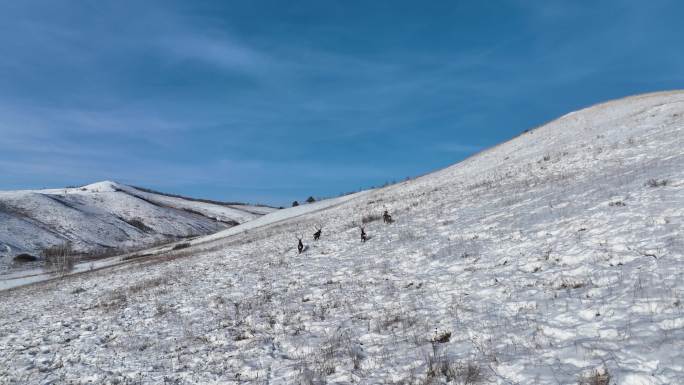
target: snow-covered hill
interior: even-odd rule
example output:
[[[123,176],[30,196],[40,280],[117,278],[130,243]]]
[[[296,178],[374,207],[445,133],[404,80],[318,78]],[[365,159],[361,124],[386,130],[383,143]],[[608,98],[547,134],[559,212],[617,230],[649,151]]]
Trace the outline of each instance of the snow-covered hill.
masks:
[[[282,210],[193,242],[183,250],[157,249],[127,264],[0,293],[0,384],[19,383],[327,384],[684,384],[684,91],[630,97],[575,112],[443,170],[404,183],[306,207]],[[394,224],[374,219],[386,208],[393,215]],[[310,237],[316,224],[324,225],[322,239],[314,242]],[[306,252],[297,254],[297,234],[305,234]],[[370,239],[363,244],[359,239],[359,226],[363,222]]]
[[[76,188],[0,192],[0,257],[5,263],[0,262],[0,271],[10,265],[13,256],[23,253],[39,256],[42,250],[47,247],[70,242],[77,251],[86,252],[95,250],[122,249],[145,246],[161,241],[208,234],[249,221],[273,210],[267,207],[210,203],[159,194],[112,182],[107,181]]]

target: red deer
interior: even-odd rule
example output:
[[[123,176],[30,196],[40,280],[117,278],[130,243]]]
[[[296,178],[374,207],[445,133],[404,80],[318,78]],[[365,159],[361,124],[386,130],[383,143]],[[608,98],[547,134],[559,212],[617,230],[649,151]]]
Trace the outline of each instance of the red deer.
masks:
[[[304,248],[303,242],[301,237],[297,237],[298,241],[298,247],[297,245],[298,253],[301,254]]]
[[[313,239],[316,241],[319,240],[322,233],[322,228],[324,227],[319,225],[317,226],[316,227],[316,231],[313,235]]]
[[[385,210],[383,214],[383,219],[384,223],[389,224],[390,224],[394,221],[393,220],[390,214],[389,214],[388,210]]]

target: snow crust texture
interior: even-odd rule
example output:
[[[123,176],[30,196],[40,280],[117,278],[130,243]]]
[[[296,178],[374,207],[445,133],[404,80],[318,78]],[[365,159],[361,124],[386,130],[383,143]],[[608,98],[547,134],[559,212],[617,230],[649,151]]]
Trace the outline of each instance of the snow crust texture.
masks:
[[[684,92],[641,95],[595,106],[571,114],[433,174],[382,189],[365,192],[327,205],[281,210],[253,222],[193,241],[190,247],[124,265],[0,293],[0,384],[452,384],[684,384],[684,190]],[[305,233],[305,251],[298,255],[296,234]],[[386,208],[394,217],[391,225],[377,219]],[[324,225],[320,241],[310,238],[316,224]],[[361,223],[370,239],[362,244],[359,237]]]

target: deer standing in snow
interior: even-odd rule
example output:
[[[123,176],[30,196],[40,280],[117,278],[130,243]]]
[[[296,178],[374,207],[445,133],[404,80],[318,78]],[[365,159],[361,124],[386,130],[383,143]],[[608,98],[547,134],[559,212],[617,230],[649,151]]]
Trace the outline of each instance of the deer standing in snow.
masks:
[[[389,210],[385,210],[383,213],[383,222],[387,224],[391,224],[393,221],[392,217],[391,216],[388,211]]]
[[[316,241],[319,240],[322,233],[322,228],[324,227],[319,225],[317,226],[316,227],[316,231],[313,235],[313,239]]]
[[[297,235],[298,243],[298,247],[297,245],[298,253],[299,254],[303,253],[304,245],[302,241],[302,237],[298,236]]]
[[[363,227],[360,227],[361,233],[361,240],[362,242],[366,242],[368,239],[367,235]]]

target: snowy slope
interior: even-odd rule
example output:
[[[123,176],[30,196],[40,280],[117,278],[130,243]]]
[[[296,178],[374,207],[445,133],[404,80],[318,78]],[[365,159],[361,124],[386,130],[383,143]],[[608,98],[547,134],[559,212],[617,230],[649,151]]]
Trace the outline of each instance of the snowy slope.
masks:
[[[194,201],[145,192],[132,187],[107,181],[76,188],[45,190],[0,192],[0,255],[4,255],[5,267],[14,255],[24,252],[36,255],[46,247],[70,241],[79,252],[111,248],[122,249],[147,245],[161,240],[208,234],[260,217],[266,208],[237,205],[230,206]]]
[[[0,383],[289,384],[297,383],[362,384],[684,384],[684,113],[684,92],[669,92],[626,98],[578,111],[438,172],[383,189],[361,193],[317,209],[283,210],[245,225],[192,241],[192,247],[176,251],[165,249],[150,259],[0,293]],[[376,220],[365,225],[369,241],[360,243],[358,226],[368,214],[380,214],[386,207],[396,220],[388,225]],[[305,233],[307,250],[298,256],[295,235]],[[314,224],[324,224],[323,237],[316,243],[310,238]]]
[[[144,250],[135,251],[97,260],[86,260],[78,262],[65,274],[78,274],[97,269],[108,268],[136,262],[141,255],[148,257],[164,257],[165,253],[172,252],[178,244],[187,245],[201,245],[216,240],[222,240],[232,235],[246,233],[250,230],[287,221],[300,216],[313,213],[343,204],[348,201],[369,193],[371,191],[364,191],[357,193],[290,208],[273,211],[258,218],[204,237],[197,237],[193,239],[187,239],[174,243],[166,243],[162,245]],[[0,276],[0,291],[35,283],[61,278],[64,274],[56,275],[55,272],[40,265],[40,267],[9,272]],[[253,209],[265,211],[269,208],[261,206]],[[297,228],[298,234],[302,234],[301,229]]]

